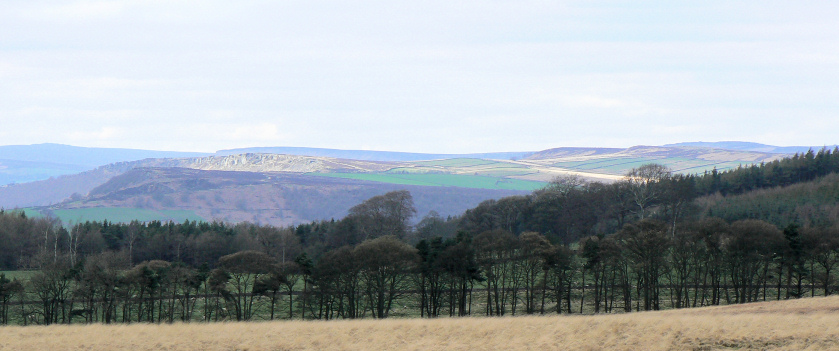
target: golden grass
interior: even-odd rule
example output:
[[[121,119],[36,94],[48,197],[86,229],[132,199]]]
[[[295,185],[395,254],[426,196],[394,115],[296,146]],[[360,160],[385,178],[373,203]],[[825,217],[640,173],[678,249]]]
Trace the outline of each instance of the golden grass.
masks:
[[[422,350],[435,349],[458,350],[667,350],[816,350],[839,349],[839,296],[708,308],[615,315],[439,319],[435,320],[407,319],[346,321],[276,322],[155,325],[144,324],[124,325],[94,325],[7,327],[0,328],[0,350],[103,350],[120,349],[143,350]]]

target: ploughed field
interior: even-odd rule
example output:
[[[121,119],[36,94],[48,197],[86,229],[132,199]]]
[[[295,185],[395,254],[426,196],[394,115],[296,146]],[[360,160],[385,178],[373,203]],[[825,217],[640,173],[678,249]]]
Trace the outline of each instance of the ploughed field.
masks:
[[[66,325],[15,327],[0,327],[0,349],[21,349],[106,350],[116,349],[149,350],[422,350],[430,349],[467,350],[509,349],[538,350],[554,349],[593,350],[604,349],[627,350],[839,350],[839,296],[824,297],[656,312],[585,316],[537,316],[523,317],[304,321],[221,323],[101,325]]]

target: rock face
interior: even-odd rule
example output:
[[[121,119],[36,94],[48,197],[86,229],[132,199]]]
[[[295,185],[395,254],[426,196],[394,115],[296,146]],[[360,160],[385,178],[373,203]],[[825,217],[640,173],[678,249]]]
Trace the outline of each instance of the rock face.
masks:
[[[368,172],[385,171],[401,165],[402,163],[392,162],[348,160],[324,157],[301,156],[277,154],[247,153],[235,155],[202,157],[196,158],[161,159],[141,161],[145,167],[175,167],[205,170],[240,171],[253,172],[285,172],[300,173],[341,171],[346,172]]]

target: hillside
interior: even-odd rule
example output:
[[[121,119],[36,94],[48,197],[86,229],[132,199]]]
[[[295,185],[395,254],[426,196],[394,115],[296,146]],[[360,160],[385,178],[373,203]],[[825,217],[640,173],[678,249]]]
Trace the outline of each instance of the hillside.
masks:
[[[557,176],[565,174],[576,174],[592,180],[614,181],[634,167],[653,162],[666,165],[678,173],[701,173],[715,168],[719,170],[732,169],[744,164],[752,164],[779,159],[787,155],[760,152],[713,149],[698,147],[671,147],[637,146],[625,149],[593,148],[562,148],[540,151],[518,160],[508,160],[461,157],[445,159],[407,162],[399,161],[374,161],[316,156],[303,156],[255,153],[197,158],[187,158],[156,160],[148,160],[143,166],[191,168],[195,169],[274,172],[308,172],[344,174],[349,173],[387,173],[391,174],[418,173],[468,174],[547,182]]]
[[[153,158],[194,157],[207,155],[203,153],[187,152],[161,151],[114,148],[90,148],[48,143],[46,144],[22,145],[12,145],[0,146],[0,185],[29,182],[65,175],[75,174],[109,164]]]
[[[44,180],[18,184],[13,184],[0,186],[0,208],[21,208],[35,206],[44,206],[59,203],[71,197],[81,197],[97,186],[105,183],[110,179],[135,167],[139,163],[133,162],[112,164],[76,174],[60,176]]]
[[[553,149],[536,152],[504,152],[461,154],[444,154],[359,150],[345,150],[318,148],[292,147],[261,147],[219,150],[215,154],[201,153],[109,148],[93,148],[54,144],[35,144],[33,145],[14,145],[0,146],[0,185],[45,180],[51,177],[74,174],[112,163],[136,161],[146,159],[203,157],[208,156],[216,156],[220,157],[243,154],[279,154],[295,156],[322,157],[336,159],[348,159],[360,161],[407,162],[466,158],[505,161],[513,161],[527,158],[532,160],[539,159],[565,157],[595,157],[595,159],[612,154],[619,158],[633,157],[633,152],[626,149],[608,148],[587,148],[573,147]],[[663,147],[693,147],[764,153],[790,153],[806,151],[808,147],[782,147],[746,142],[718,142],[712,143],[690,142],[667,145]],[[620,167],[605,170],[606,173],[616,173]],[[594,174],[603,173],[601,169],[591,168]],[[727,159],[734,162],[749,161],[745,159]],[[570,168],[579,168],[571,164]],[[725,164],[717,168],[726,168]]]
[[[492,159],[506,160],[522,158],[534,152],[508,152],[486,153],[460,154],[442,154],[420,153],[362,150],[345,150],[318,148],[294,147],[255,147],[253,148],[245,148],[222,150],[216,152],[215,156],[224,156],[251,153],[261,153],[280,154],[302,156],[313,156],[348,159],[371,161],[415,161],[460,158],[469,158]]]
[[[341,216],[349,205],[364,199],[361,194],[371,196],[393,189],[412,187],[416,189],[439,188],[432,191],[452,194],[461,192],[469,194],[460,205],[419,206],[421,210],[434,209],[441,213],[456,214],[483,199],[498,198],[506,194],[520,194],[537,190],[556,177],[571,174],[591,180],[609,183],[620,179],[629,169],[651,162],[663,164],[680,173],[701,173],[712,169],[725,170],[748,164],[767,162],[786,156],[765,152],[737,151],[684,146],[676,147],[638,146],[626,149],[606,148],[560,148],[531,153],[474,154],[469,157],[445,158],[416,161],[382,160],[434,157],[451,155],[393,153],[385,152],[296,148],[257,148],[252,151],[282,151],[350,156],[358,159],[269,153],[258,153],[202,155],[198,157],[165,157],[113,163],[80,173],[20,184],[0,186],[0,208],[51,206],[56,210],[113,206],[160,211],[195,211],[187,216],[209,219],[221,218],[234,221],[255,220],[267,223],[281,223]],[[176,184],[186,184],[187,170],[239,172],[236,180],[246,179],[248,171],[261,180],[262,174],[274,174],[273,187],[259,190],[236,190],[242,194],[269,194],[272,199],[294,198],[279,183],[289,180],[288,189],[293,188],[297,181],[305,178],[305,186],[313,189],[319,186],[327,189],[312,196],[324,202],[334,202],[340,206],[316,211],[304,203],[292,201],[290,206],[279,200],[238,200],[220,190],[212,195],[226,200],[210,202],[195,200],[201,191],[185,186],[175,186],[178,201],[171,199],[151,201],[145,197],[169,195],[158,193],[170,179],[165,176],[148,180],[149,193],[129,199],[98,199],[109,191],[90,192],[122,174],[137,168],[179,169]],[[144,156],[143,150],[86,150],[98,162],[110,157]],[[364,191],[351,196],[337,191],[335,185],[363,184],[365,189],[377,188],[380,192]],[[105,188],[110,189],[136,175],[116,179]],[[231,201],[247,202],[247,206],[230,206]],[[328,199],[325,194],[337,195],[338,200]],[[261,183],[246,185],[252,188],[266,185]],[[56,205],[72,198],[72,204]],[[451,198],[444,198],[441,203],[453,203]],[[64,150],[63,145],[47,147]],[[184,218],[178,212],[174,218]]]
[[[290,173],[197,170],[184,168],[136,168],[111,179],[90,191],[89,196],[49,207],[37,208],[43,213],[53,213],[66,220],[103,219],[97,216],[97,208],[120,208],[132,211],[156,211],[163,216],[192,214],[207,221],[217,219],[232,222],[246,221],[265,224],[284,225],[309,222],[315,220],[345,217],[348,209],[368,198],[395,190],[410,190],[420,217],[434,209],[443,216],[457,215],[485,200],[526,193],[513,190],[392,184],[359,180]]]
[[[712,148],[739,151],[746,151],[787,154],[804,153],[811,149],[817,151],[824,147],[831,149],[838,145],[810,146],[776,146],[750,142],[734,141],[722,141],[720,142],[687,142],[663,145],[667,147],[695,147]]]
[[[719,350],[728,349],[751,350],[823,350],[839,348],[839,297],[833,297],[767,302],[730,306],[615,315],[581,316],[532,316],[528,317],[361,320],[225,323],[96,325],[70,325],[3,327],[5,337],[0,340],[0,349],[41,349],[92,350],[128,349],[139,350],[412,350],[474,350],[478,349],[539,350],[559,349],[568,350]]]
[[[593,174],[616,175],[623,175],[630,169],[648,163],[659,163],[667,166],[677,173],[702,173],[712,169],[723,170],[732,169],[738,166],[771,161],[782,158],[789,155],[764,152],[731,150],[689,146],[635,146],[626,149],[582,148],[560,148],[547,150],[535,153],[520,161],[522,164],[565,169]]]
[[[798,183],[789,186],[755,190],[743,194],[723,196],[719,194],[713,194],[696,200],[701,206],[705,215],[717,217],[730,221],[745,218],[761,219],[782,228],[794,222],[802,226],[822,227],[834,223],[839,212],[839,205],[836,200],[839,196],[839,174],[834,173],[812,181]]]

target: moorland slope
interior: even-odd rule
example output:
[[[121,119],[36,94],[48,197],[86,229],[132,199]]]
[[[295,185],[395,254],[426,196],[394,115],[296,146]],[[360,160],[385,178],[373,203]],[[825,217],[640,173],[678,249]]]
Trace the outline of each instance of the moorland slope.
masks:
[[[396,184],[295,173],[198,170],[187,168],[135,168],[111,179],[90,191],[89,196],[57,205],[39,208],[42,213],[53,213],[76,222],[95,218],[74,218],[97,208],[128,208],[161,211],[188,211],[206,220],[222,220],[235,223],[244,221],[281,226],[318,220],[344,217],[350,208],[368,198],[395,190],[407,190],[411,192],[418,215],[422,217],[433,210],[443,216],[458,215],[485,200],[524,194],[528,191],[516,190],[434,186],[406,184]]]

